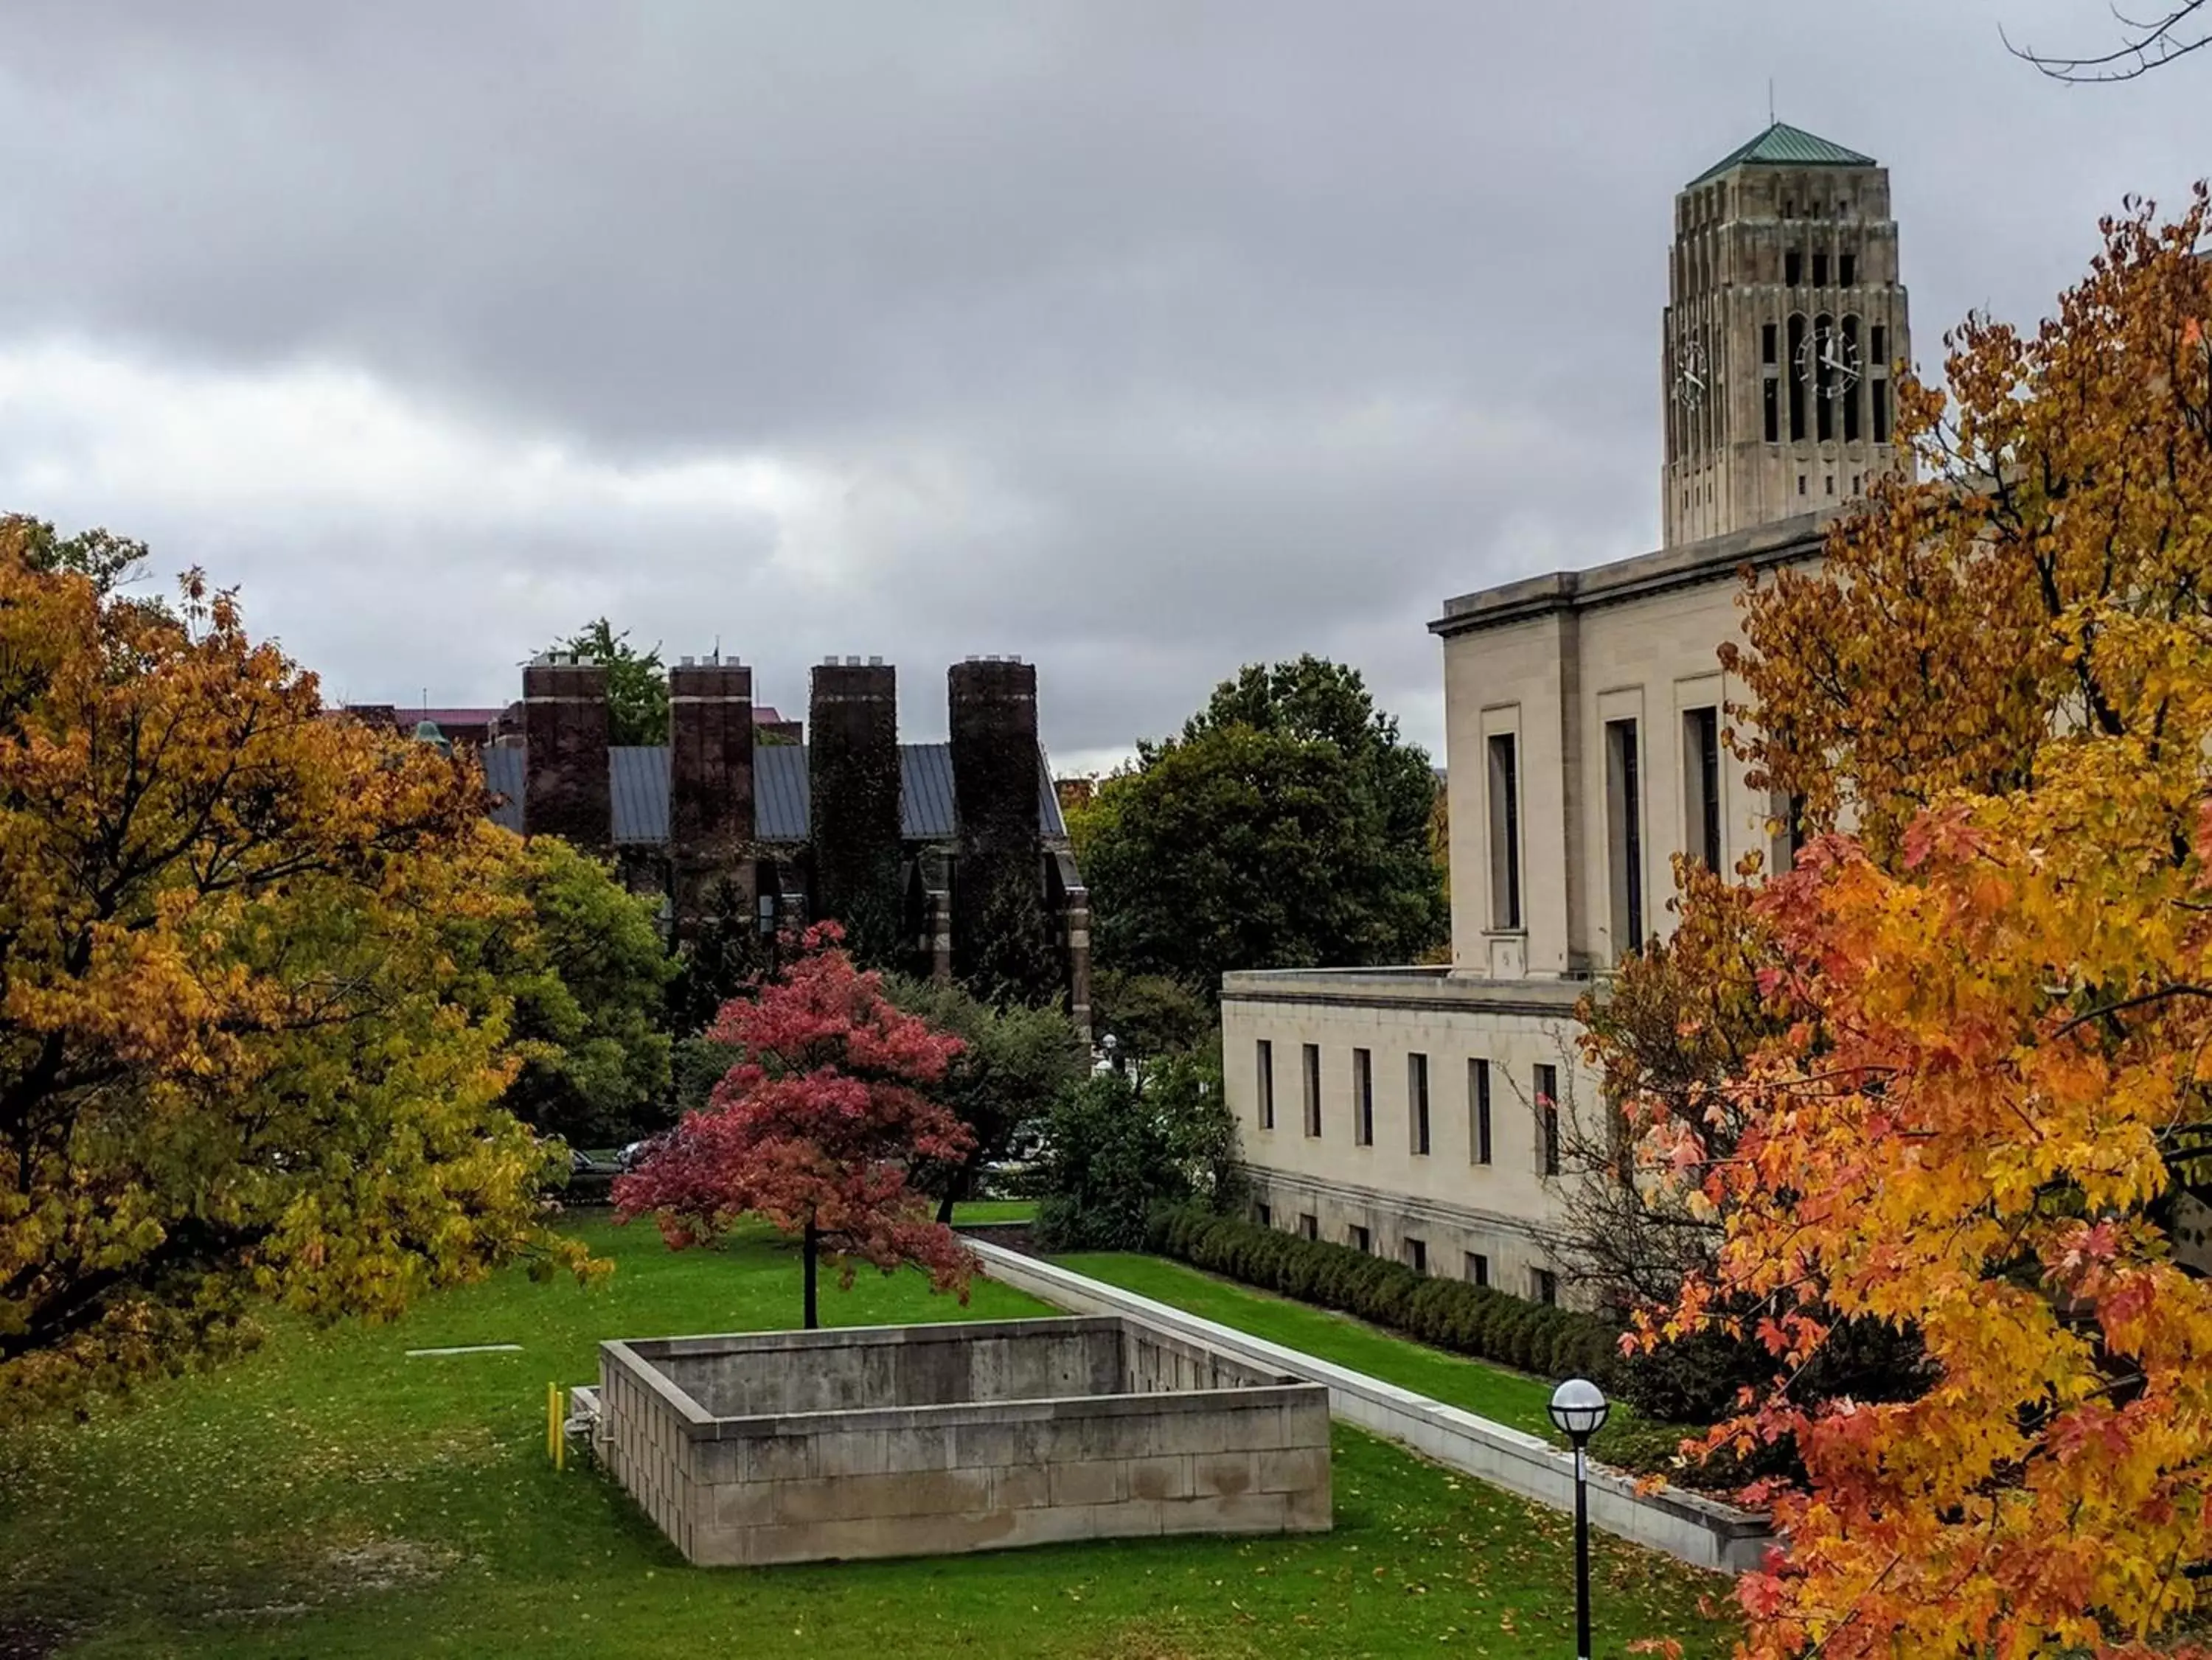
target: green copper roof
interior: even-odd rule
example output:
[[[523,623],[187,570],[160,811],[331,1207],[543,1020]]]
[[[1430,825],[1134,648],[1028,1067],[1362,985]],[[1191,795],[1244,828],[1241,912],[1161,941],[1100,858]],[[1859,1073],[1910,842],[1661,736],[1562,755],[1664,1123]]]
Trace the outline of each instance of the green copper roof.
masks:
[[[1874,159],[1779,121],[1697,176],[1685,188],[1694,187],[1742,165],[1756,163],[1776,165],[1863,167],[1878,165]]]

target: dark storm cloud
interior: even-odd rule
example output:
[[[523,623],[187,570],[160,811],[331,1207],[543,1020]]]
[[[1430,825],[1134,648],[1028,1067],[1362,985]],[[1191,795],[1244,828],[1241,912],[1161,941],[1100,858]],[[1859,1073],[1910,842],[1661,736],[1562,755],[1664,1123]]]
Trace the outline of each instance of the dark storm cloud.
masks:
[[[602,609],[675,651],[734,644],[787,703],[823,651],[876,651],[905,664],[909,721],[941,722],[941,664],[969,651],[1022,651],[1044,666],[1048,737],[1066,752],[1109,748],[1169,725],[1237,661],[1313,648],[1358,660],[1425,741],[1441,736],[1437,661],[1420,627],[1449,592],[1636,550],[1656,536],[1657,315],[1673,191],[1762,124],[1769,74],[1785,116],[1891,165],[1922,354],[1968,305],[2028,314],[2084,262],[2095,216],[2131,188],[2172,195],[2206,154],[2205,73],[2187,64],[2128,91],[2069,94],[2004,56],[1996,23],[2057,46],[2111,26],[2091,3],[1588,4],[606,5],[597,0],[381,5],[13,3],[0,67],[0,191],[19,230],[0,245],[0,482],[12,506],[131,529],[246,583],[257,614],[355,697],[498,698],[550,631]]]

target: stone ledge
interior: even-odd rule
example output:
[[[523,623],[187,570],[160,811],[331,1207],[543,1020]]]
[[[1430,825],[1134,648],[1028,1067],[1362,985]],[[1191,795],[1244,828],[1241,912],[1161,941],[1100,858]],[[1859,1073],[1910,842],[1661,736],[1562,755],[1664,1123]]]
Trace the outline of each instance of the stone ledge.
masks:
[[[1541,1439],[1359,1372],[1193,1315],[1051,1263],[969,1239],[988,1276],[1077,1312],[1110,1313],[1262,1370],[1293,1376],[1327,1387],[1333,1415],[1444,1463],[1553,1509],[1571,1512],[1574,1500],[1572,1457]],[[1757,1566],[1776,1542],[1767,1518],[1674,1487],[1639,1493],[1634,1477],[1595,1465],[1588,1482],[1591,1524],[1613,1536],[1665,1552],[1694,1566],[1735,1574]]]

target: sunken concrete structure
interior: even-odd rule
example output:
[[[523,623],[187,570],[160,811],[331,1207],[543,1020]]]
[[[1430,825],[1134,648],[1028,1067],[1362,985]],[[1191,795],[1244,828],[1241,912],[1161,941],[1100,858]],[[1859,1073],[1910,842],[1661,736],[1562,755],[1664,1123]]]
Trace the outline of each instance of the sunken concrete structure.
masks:
[[[710,918],[747,917],[762,935],[834,917],[864,962],[948,979],[957,974],[987,993],[1060,997],[1082,1033],[1090,1034],[1090,909],[1038,735],[1036,668],[1012,658],[977,658],[953,667],[947,679],[950,743],[899,742],[896,669],[878,659],[829,660],[812,671],[806,723],[785,722],[752,704],[753,670],[732,658],[684,659],[669,669],[671,742],[665,746],[611,746],[605,668],[552,653],[526,667],[520,720],[503,724],[480,750],[495,821],[523,833],[555,833],[615,860],[633,889],[665,894],[672,936],[690,939]]]
[[[1093,1538],[1327,1531],[1331,1523],[1328,1392],[1118,1316],[745,1334],[604,1343],[591,1432],[595,1455],[693,1564],[710,1566],[939,1554]]]

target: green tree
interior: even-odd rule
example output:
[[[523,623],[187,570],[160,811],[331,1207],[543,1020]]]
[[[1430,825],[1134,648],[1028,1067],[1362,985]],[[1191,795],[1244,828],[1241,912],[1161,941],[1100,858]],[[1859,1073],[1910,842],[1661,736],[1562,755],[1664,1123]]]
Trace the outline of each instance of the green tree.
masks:
[[[1252,669],[1223,687],[1176,739],[1141,746],[1137,763],[1104,781],[1087,816],[1088,868],[1103,966],[1132,973],[1167,975],[1212,997],[1224,972],[1243,968],[1370,965],[1416,960],[1443,935],[1446,917],[1439,874],[1429,851],[1434,775],[1422,751],[1402,743],[1352,671],[1304,658],[1272,669]]]
[[[1235,1203],[1242,1190],[1234,1127],[1222,1093],[1218,1051],[1172,1057],[1152,1068],[1142,1087],[1127,1073],[1102,1072],[1063,1092],[1046,1120],[1045,1197],[1040,1204],[1036,1228],[1039,1243],[1052,1250],[1143,1249],[1148,1215],[1156,1206],[1197,1200],[1218,1209]]]
[[[530,908],[532,925],[509,942],[511,954],[500,965],[514,1003],[514,1032],[526,1062],[503,1102],[522,1121],[578,1147],[621,1142],[666,1124],[670,1118],[671,1039],[664,1027],[666,986],[676,967],[664,948],[652,903],[623,889],[605,866],[556,838],[539,837],[528,843],[515,878]]]
[[[922,1173],[921,1184],[939,1197],[939,1221],[950,1222],[954,1204],[974,1193],[981,1168],[1003,1155],[1016,1131],[1042,1118],[1058,1097],[1084,1076],[1088,1058],[1072,1024],[1060,1010],[1016,1004],[994,1007],[957,984],[943,985],[909,977],[886,977],[884,992],[897,1007],[962,1039],[963,1046],[932,1094],[959,1117],[975,1140],[963,1160]]]
[[[658,645],[642,654],[629,645],[628,632],[616,633],[604,615],[555,647],[607,668],[611,744],[620,746],[663,745],[669,742],[669,697],[666,676]]]

